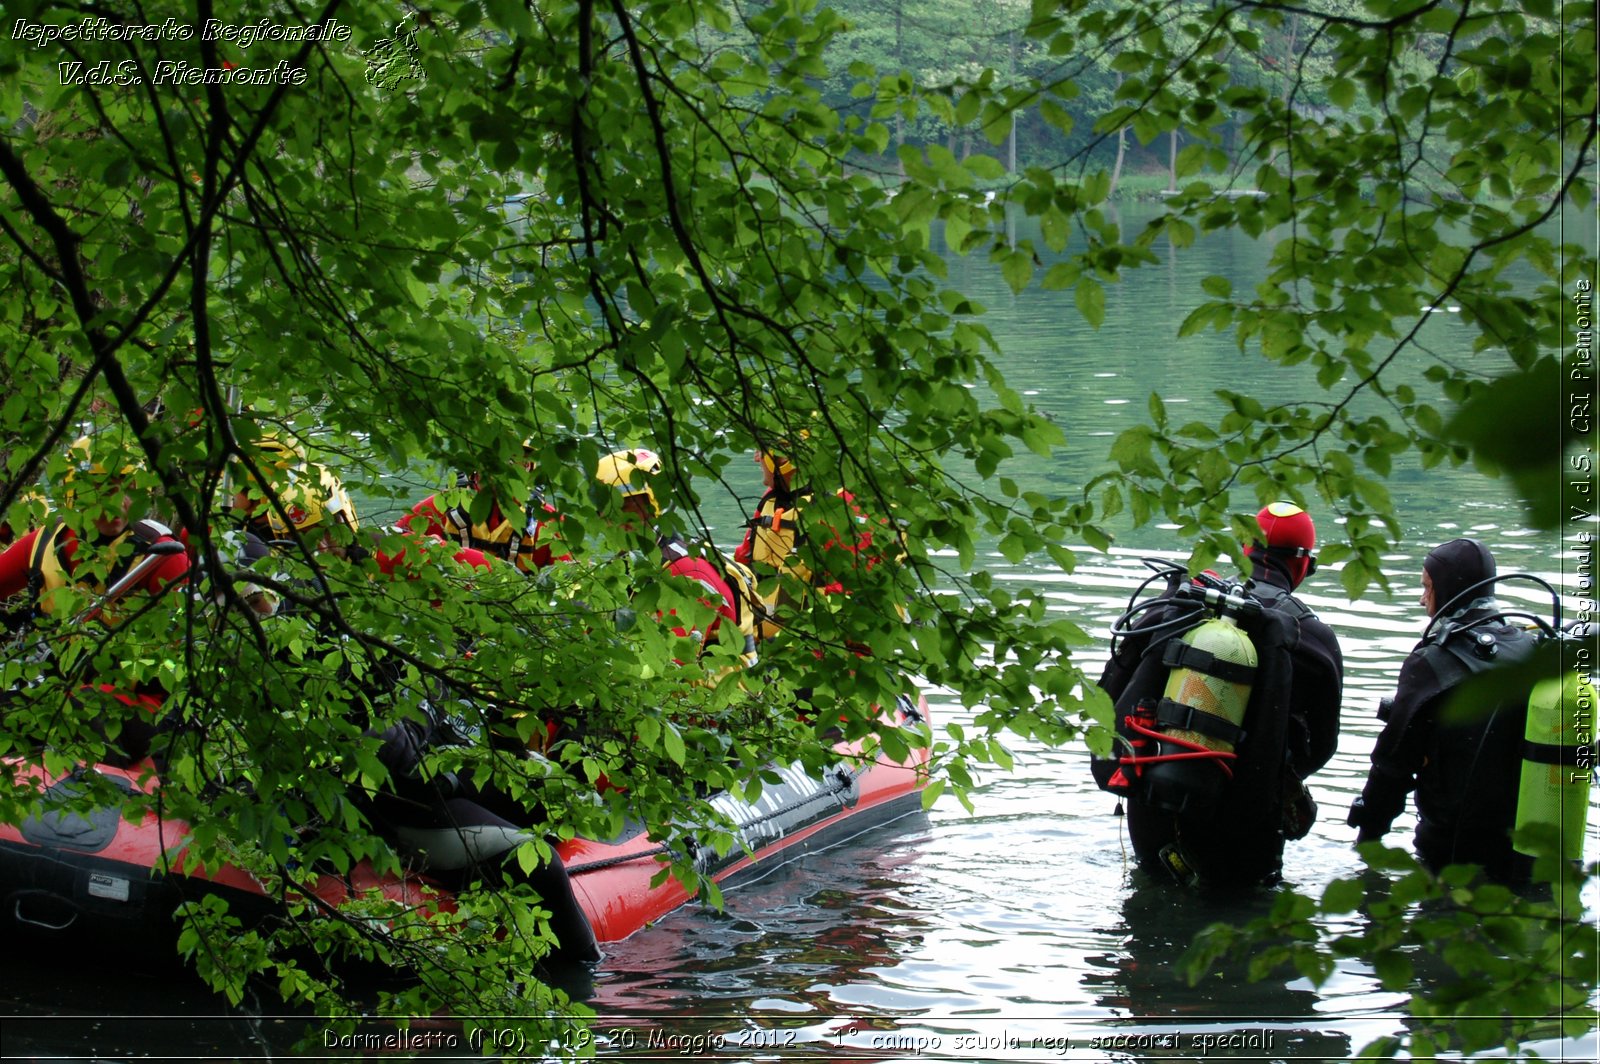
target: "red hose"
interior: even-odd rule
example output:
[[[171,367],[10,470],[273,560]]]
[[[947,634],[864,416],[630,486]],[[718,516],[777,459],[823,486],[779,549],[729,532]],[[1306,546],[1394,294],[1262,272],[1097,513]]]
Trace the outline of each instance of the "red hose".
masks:
[[[1227,762],[1237,759],[1237,754],[1230,751],[1213,750],[1198,743],[1153,730],[1131,718],[1124,722],[1128,729],[1159,741],[1184,748],[1189,752],[1150,755],[1146,756],[1124,756],[1121,764],[1137,766],[1163,762],[1198,759],[1214,759],[1222,771],[1230,778],[1233,774]]]

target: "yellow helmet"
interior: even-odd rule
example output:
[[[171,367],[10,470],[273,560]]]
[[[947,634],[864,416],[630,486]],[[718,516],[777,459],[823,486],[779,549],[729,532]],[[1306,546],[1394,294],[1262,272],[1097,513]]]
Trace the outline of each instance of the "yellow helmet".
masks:
[[[88,489],[90,496],[97,494],[95,486],[133,475],[141,468],[136,460],[128,460],[113,473],[105,465],[104,456],[107,451],[113,451],[119,448],[100,446],[98,456],[92,438],[86,435],[73,442],[68,448],[69,464],[61,479],[62,505],[73,509],[77,503],[77,489],[73,487],[74,481],[84,478],[92,484]]]
[[[108,471],[101,459],[95,455],[91,436],[81,436],[69,446],[70,464],[63,478],[63,483],[69,482],[77,476],[82,475],[104,477],[108,475]],[[139,467],[137,462],[129,460],[114,474],[119,477],[129,476],[137,472]]]
[[[658,455],[648,449],[636,448],[613,452],[601,458],[597,466],[596,479],[602,483],[617,489],[622,495],[624,505],[632,499],[642,497],[647,500],[651,516],[659,516],[661,511],[653,491],[646,478],[660,473],[663,467]]]
[[[0,551],[10,544],[17,534],[19,528],[25,527],[29,529],[39,527],[42,519],[49,516],[53,508],[48,498],[37,490],[29,490],[20,493],[14,501],[10,513],[0,513]],[[10,520],[14,515],[19,521],[15,527]]]
[[[303,532],[318,527],[327,519],[342,521],[354,532],[359,526],[358,517],[350,496],[337,477],[322,465],[311,464],[287,471],[287,485],[280,490],[280,497],[295,532]],[[264,517],[273,538],[285,538],[291,531],[276,508],[267,507]]]
[[[275,434],[267,434],[256,440],[257,460],[260,464],[280,470],[285,470],[304,463],[305,455],[296,443],[281,439]]]
[[[793,474],[796,467],[789,453],[794,447],[788,439],[779,439],[768,446],[762,445],[758,451],[761,463],[765,469],[787,478]],[[796,437],[802,443],[809,439],[810,433],[808,429],[800,429]]]

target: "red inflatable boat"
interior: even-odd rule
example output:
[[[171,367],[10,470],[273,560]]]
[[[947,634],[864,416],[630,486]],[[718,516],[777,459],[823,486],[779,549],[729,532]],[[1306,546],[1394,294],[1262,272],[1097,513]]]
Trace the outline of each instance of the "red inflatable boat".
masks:
[[[49,808],[51,796],[63,799],[83,790],[87,770],[126,793],[153,793],[159,785],[148,763],[126,770],[103,765],[54,779],[37,763],[6,759],[4,786],[32,785],[45,801],[22,824],[0,825],[0,916],[8,938],[24,933],[52,937],[78,933],[111,934],[121,948],[171,948],[174,911],[183,900],[214,893],[227,899],[232,913],[246,920],[271,912],[279,904],[250,873],[235,867],[202,868],[186,861],[181,845],[187,834],[186,824],[149,813],[130,823],[116,803],[104,803],[86,814]],[[722,856],[706,845],[692,851],[696,871],[722,885],[756,876],[918,811],[926,778],[927,750],[916,751],[907,763],[851,760],[860,747],[840,747],[841,760],[816,777],[795,766],[773,766],[780,782],[766,785],[758,801],[746,803],[724,793],[711,803],[736,826],[739,844]],[[651,886],[668,851],[641,829],[612,840],[573,839],[557,846],[571,885],[571,899],[546,899],[551,908],[577,908],[599,942],[619,941],[692,899],[673,876]],[[364,861],[344,875],[323,874],[312,890],[321,901],[336,907],[349,898],[381,895],[404,906],[450,905],[449,893],[421,875],[379,875]],[[903,699],[897,713],[908,723],[925,719],[926,707]]]
[[[919,811],[927,772],[927,750],[922,749],[906,765],[880,759],[864,762],[841,760],[818,777],[806,774],[798,765],[776,768],[780,783],[765,785],[759,800],[746,804],[725,793],[711,799],[714,806],[739,828],[739,844],[722,857],[708,847],[695,853],[696,871],[723,885],[758,877],[809,853],[834,846],[872,829]],[[643,832],[604,842],[580,838],[558,845],[579,904],[599,942],[619,941],[684,904],[692,897],[674,877],[652,887],[664,850]],[[898,711],[904,722],[926,720],[927,704],[903,699]],[[840,753],[860,754],[859,744]]]

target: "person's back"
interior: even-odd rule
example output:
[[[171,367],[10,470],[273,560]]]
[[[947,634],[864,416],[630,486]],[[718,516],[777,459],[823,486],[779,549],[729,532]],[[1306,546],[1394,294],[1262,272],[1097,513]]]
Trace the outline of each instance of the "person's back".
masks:
[[[556,554],[554,527],[559,518],[556,510],[535,493],[525,505],[512,504],[509,513],[501,507],[498,497],[492,499],[489,512],[482,522],[474,522],[466,506],[441,504],[439,496],[431,495],[419,502],[399,522],[400,530],[420,533],[512,562],[522,571],[532,573],[566,557]],[[457,485],[461,488],[478,488],[477,476],[467,476]]]
[[[1540,637],[1503,617],[1491,594],[1498,578],[1492,553],[1476,540],[1460,539],[1441,544],[1425,558],[1422,603],[1432,620],[1429,630],[1401,666],[1395,696],[1379,710],[1385,724],[1374,747],[1368,779],[1347,820],[1363,842],[1381,838],[1405,806],[1406,795],[1414,790],[1417,815],[1416,853],[1434,871],[1449,864],[1478,864],[1495,880],[1516,883],[1527,879],[1532,861],[1512,848],[1526,713],[1526,691],[1500,692],[1491,706],[1452,706],[1456,694],[1476,676],[1530,660]]]
[[[724,622],[737,629],[740,665],[756,664],[755,632],[761,613],[761,602],[755,595],[755,578],[739,561],[718,563],[693,551],[687,541],[677,535],[657,535],[653,524],[661,516],[661,507],[649,482],[664,468],[656,453],[642,448],[619,450],[603,457],[596,471],[596,480],[618,492],[621,528],[653,537],[666,573],[694,583],[704,595],[695,595],[702,604],[716,611],[718,616],[697,632],[703,651],[714,643]],[[691,634],[689,628],[672,622],[673,631],[682,638]]]
[[[1343,671],[1342,653],[1336,633],[1275,577],[1275,571],[1258,568],[1246,591],[1263,604],[1291,613],[1297,620],[1299,637],[1291,653],[1293,660],[1289,729],[1286,738],[1286,755],[1292,769],[1302,781],[1326,765],[1336,751],[1339,737]]]
[[[1522,740],[1526,724],[1526,702],[1520,697],[1485,711],[1453,713],[1445,708],[1453,684],[1434,699],[1435,722],[1424,771],[1419,774],[1416,793],[1418,816],[1416,847],[1424,862],[1435,868],[1454,863],[1480,864],[1498,879],[1523,879],[1528,862],[1508,848],[1516,813],[1515,795],[1520,781]],[[1485,669],[1527,662],[1539,641],[1533,633],[1507,624],[1490,622],[1468,634],[1454,633],[1441,649],[1459,661],[1467,655],[1476,657],[1486,637],[1494,639],[1496,650],[1492,664],[1483,659]]]
[[[1095,776],[1101,787],[1125,797],[1129,835],[1142,868],[1168,871],[1184,881],[1226,886],[1270,882],[1280,874],[1284,841],[1305,836],[1316,813],[1303,780],[1329,761],[1337,744],[1343,663],[1335,634],[1290,593],[1314,568],[1314,530],[1307,514],[1287,504],[1271,504],[1257,516],[1264,540],[1246,551],[1253,565],[1249,583],[1230,587],[1212,579],[1183,588],[1176,579],[1121,640],[1100,681],[1114,700],[1123,756],[1094,761]],[[1217,722],[1168,698],[1175,673],[1192,671],[1214,690],[1237,684],[1238,696],[1247,699],[1240,720]],[[1228,614],[1250,646],[1220,664],[1181,644],[1213,613]],[[1152,784],[1175,775],[1169,765],[1182,762],[1190,779],[1206,760],[1214,765],[1215,800],[1188,801],[1157,791]]]
[[[764,492],[746,523],[746,532],[734,555],[736,562],[757,568],[758,574],[765,575],[769,572],[789,573],[803,583],[809,583],[812,575],[801,556],[801,550],[806,541],[802,521],[802,510],[811,497],[810,489],[791,484],[796,468],[791,457],[769,448],[756,451],[756,459],[763,471]]]

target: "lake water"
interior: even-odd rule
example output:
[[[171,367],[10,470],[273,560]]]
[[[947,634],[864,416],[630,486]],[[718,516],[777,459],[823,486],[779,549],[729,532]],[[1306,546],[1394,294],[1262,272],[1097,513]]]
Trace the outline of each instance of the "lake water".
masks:
[[[1324,987],[1284,976],[1254,984],[1225,973],[1188,987],[1174,965],[1195,933],[1213,920],[1244,921],[1267,911],[1275,892],[1262,890],[1225,901],[1202,899],[1135,874],[1112,798],[1093,787],[1082,747],[1050,749],[1015,741],[1016,771],[989,774],[972,794],[974,813],[947,796],[927,815],[773,873],[728,895],[725,912],[685,909],[607,951],[586,992],[605,1056],[666,1059],[698,1054],[715,1060],[835,1059],[1078,1060],[1237,1055],[1261,1059],[1344,1059],[1375,1037],[1402,1031],[1404,996],[1382,990],[1369,965],[1344,961]],[[1197,418],[1213,414],[1212,389],[1230,385],[1282,400],[1309,393],[1305,382],[1240,354],[1228,336],[1173,339],[1206,274],[1223,273],[1240,289],[1258,278],[1266,251],[1250,241],[1218,238],[1179,252],[1107,289],[1107,324],[1097,333],[1081,325],[1068,293],[1010,293],[980,262],[956,261],[950,281],[987,305],[1010,382],[1058,420],[1070,442],[1061,461],[1022,458],[1019,478],[1068,492],[1102,469],[1110,436],[1144,417],[1146,395],[1158,381],[1169,403],[1188,403]],[[1311,783],[1322,814],[1310,837],[1288,846],[1286,882],[1311,894],[1358,867],[1343,814],[1361,787],[1376,729],[1374,710],[1425,622],[1416,600],[1421,556],[1435,543],[1459,535],[1479,536],[1495,550],[1502,571],[1527,570],[1572,590],[1571,559],[1555,535],[1529,533],[1503,486],[1468,470],[1400,471],[1395,478],[1406,542],[1386,561],[1397,592],[1347,602],[1334,571],[1318,572],[1302,596],[1340,635],[1347,663],[1340,753]],[[42,1020],[6,1036],[7,1052],[78,1055],[199,1054],[209,1059],[257,1055],[293,1025],[253,1017],[210,1026],[192,1019],[149,1020],[150,1014],[207,1012],[203,994],[111,980],[123,990],[86,992],[82,967],[53,981],[13,970],[0,984],[0,1009],[13,1013],[76,1012],[97,1018]],[[1145,573],[1140,556],[1181,557],[1183,547],[1168,528],[1123,535],[1109,556],[1083,550],[1074,575],[988,560],[1011,587],[1042,590],[1054,609],[1103,635]],[[1464,330],[1446,314],[1429,323],[1429,344],[1445,351]],[[1593,1038],[1540,1046],[1546,1055],[1595,1059]],[[959,720],[965,711],[931,690],[934,721]],[[1503,596],[1541,608],[1530,590],[1507,587]],[[1414,822],[1400,819],[1390,840],[1404,845]],[[1103,643],[1085,657],[1092,676],[1106,652]],[[106,1012],[141,1014],[140,1021],[108,1019]],[[1124,225],[1139,224],[1146,212],[1124,212]]]

